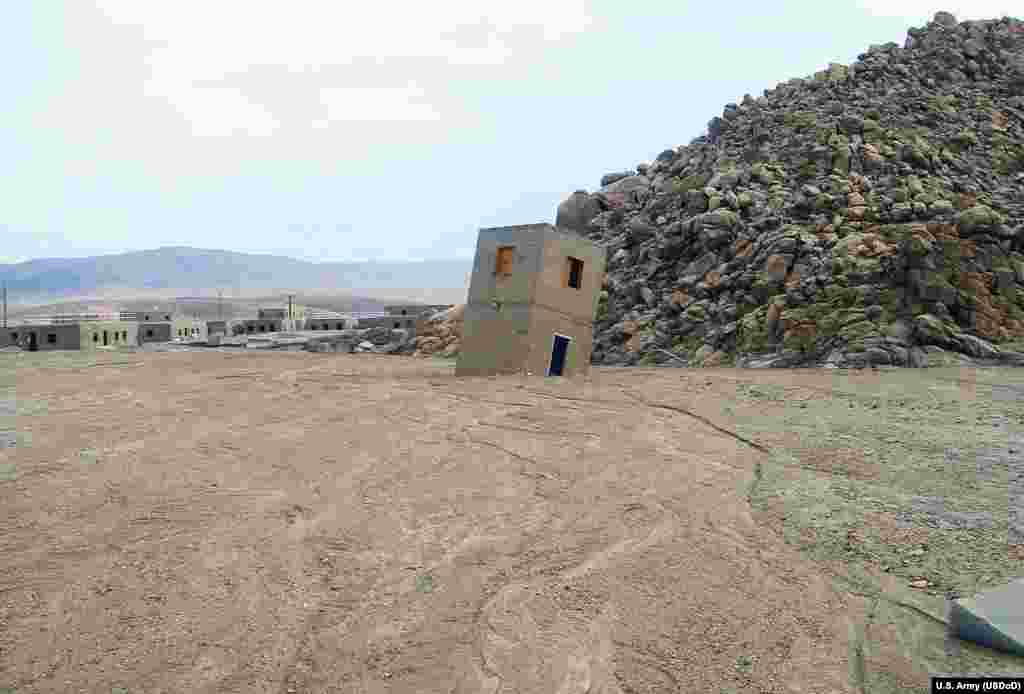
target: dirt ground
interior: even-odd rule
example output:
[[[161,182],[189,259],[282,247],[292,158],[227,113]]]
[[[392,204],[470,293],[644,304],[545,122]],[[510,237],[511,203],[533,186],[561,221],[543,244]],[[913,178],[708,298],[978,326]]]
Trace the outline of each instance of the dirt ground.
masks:
[[[15,431],[0,459],[0,691],[80,693],[556,692],[562,694],[927,691],[929,670],[1013,667],[1024,673],[1024,664],[964,647],[942,656],[942,594],[905,587],[918,567],[892,570],[885,557],[849,547],[910,545],[944,530],[904,524],[878,500],[863,501],[858,530],[795,518],[839,493],[831,483],[912,485],[892,461],[879,460],[827,413],[857,411],[859,431],[892,437],[895,414],[877,398],[912,400],[905,385],[886,392],[890,372],[598,369],[586,380],[499,378],[455,379],[451,364],[388,356],[210,352],[106,353],[89,356],[0,354],[0,382]],[[972,532],[997,550],[975,559],[977,575],[1024,573],[1024,555],[1008,543],[1007,477],[996,462],[993,485],[1003,484],[1003,513]],[[899,377],[958,388],[958,398],[985,398],[973,375],[967,389],[952,376],[918,370]],[[940,408],[935,398],[898,421],[909,431]],[[987,401],[992,414],[1018,413],[1016,403]],[[847,549],[825,550],[842,530]],[[943,569],[935,568],[932,588],[943,588]],[[966,567],[946,582],[968,581]],[[914,487],[922,499],[939,494]]]

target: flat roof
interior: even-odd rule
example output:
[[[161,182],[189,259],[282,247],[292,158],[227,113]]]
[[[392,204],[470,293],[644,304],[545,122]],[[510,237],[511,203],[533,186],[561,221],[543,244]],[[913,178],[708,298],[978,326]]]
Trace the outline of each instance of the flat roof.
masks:
[[[517,225],[500,226],[481,228],[480,232],[490,231],[524,229],[549,228],[553,229],[555,228],[552,224],[544,222],[545,223],[537,223]]]

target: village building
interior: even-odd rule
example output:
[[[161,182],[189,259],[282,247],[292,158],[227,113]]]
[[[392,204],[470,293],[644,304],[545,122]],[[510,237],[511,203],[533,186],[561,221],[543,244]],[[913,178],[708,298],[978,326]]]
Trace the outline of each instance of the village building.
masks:
[[[0,333],[0,347],[16,346],[28,351],[79,350],[89,350],[101,347],[123,347],[136,346],[138,342],[138,324],[130,321],[108,320],[91,321],[12,325]]]
[[[281,332],[283,320],[274,318],[257,318],[255,319],[243,319],[232,323],[232,331],[240,330],[240,334],[246,334],[250,335],[255,334]],[[237,329],[233,326],[239,326]]]
[[[172,325],[168,320],[167,322],[142,322],[138,323],[139,338],[140,343],[165,342],[171,341]]]
[[[172,340],[195,341],[206,341],[208,338],[208,330],[206,322],[202,320],[184,317],[174,317],[170,323]]]
[[[210,337],[218,335],[225,336],[228,334],[228,322],[224,320],[211,320],[206,322],[207,328],[207,333]]]

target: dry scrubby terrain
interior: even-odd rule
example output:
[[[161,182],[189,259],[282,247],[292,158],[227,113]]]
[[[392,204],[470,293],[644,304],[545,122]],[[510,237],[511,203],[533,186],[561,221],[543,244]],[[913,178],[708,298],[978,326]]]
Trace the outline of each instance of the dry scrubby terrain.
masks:
[[[1024,661],[946,639],[943,621],[949,592],[970,593],[1024,573],[1021,523],[1024,375],[1018,370],[927,369],[915,371],[598,369],[585,381],[502,378],[454,379],[450,362],[399,357],[206,351],[192,353],[0,354],[0,428],[9,444],[0,457],[0,691],[29,692],[580,692],[926,692],[928,672],[1024,671]]]
[[[924,346],[986,360],[1024,364],[1024,246],[1024,22],[1013,18],[959,23],[945,12],[924,28],[910,30],[903,48],[894,43],[870,47],[852,66],[834,64],[809,78],[790,80],[756,98],[747,95],[709,123],[707,134],[685,146],[667,150],[633,172],[605,175],[597,193],[578,192],[559,207],[557,221],[605,243],[609,250],[609,274],[598,315],[594,361],[606,364],[646,364],[681,359],[693,365],[921,365],[935,360]]]

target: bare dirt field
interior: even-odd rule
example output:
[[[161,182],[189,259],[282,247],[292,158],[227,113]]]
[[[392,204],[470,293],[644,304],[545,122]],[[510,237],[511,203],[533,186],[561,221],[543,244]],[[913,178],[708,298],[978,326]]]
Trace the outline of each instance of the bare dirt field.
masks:
[[[671,692],[927,692],[929,672],[1024,672],[1024,660],[953,641],[944,630],[946,600],[1024,575],[1021,526],[1024,372],[1007,370],[841,371],[783,370],[596,369],[588,379],[454,378],[451,363],[388,356],[210,351],[0,354],[0,691],[122,694],[204,692],[450,692],[600,694]]]

